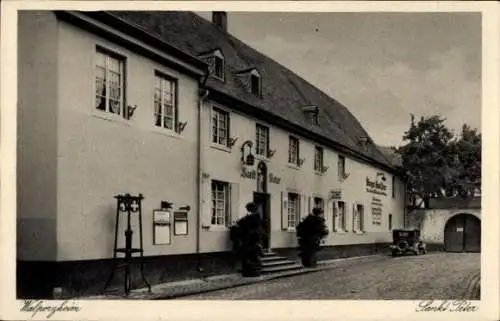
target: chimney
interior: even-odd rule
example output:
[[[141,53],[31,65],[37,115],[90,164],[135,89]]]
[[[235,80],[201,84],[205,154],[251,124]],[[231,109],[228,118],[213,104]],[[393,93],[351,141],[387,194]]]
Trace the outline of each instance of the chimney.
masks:
[[[212,14],[212,21],[214,25],[215,25],[222,30],[222,31],[227,32],[227,13],[222,11],[214,11]]]

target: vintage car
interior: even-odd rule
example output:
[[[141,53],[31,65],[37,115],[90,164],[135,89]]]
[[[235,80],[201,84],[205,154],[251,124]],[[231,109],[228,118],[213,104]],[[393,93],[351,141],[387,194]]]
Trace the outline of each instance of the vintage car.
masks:
[[[407,253],[411,253],[417,255],[422,254],[426,254],[426,245],[421,241],[420,236],[420,231],[415,229],[416,230],[393,230],[393,243],[390,247],[392,252],[392,256],[403,255]]]

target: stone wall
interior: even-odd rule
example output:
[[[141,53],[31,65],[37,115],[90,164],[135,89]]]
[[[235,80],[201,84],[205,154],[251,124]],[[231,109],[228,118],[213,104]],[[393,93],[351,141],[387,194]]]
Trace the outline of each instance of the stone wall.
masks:
[[[444,244],[444,232],[445,226],[449,219],[458,214],[471,214],[481,219],[480,209],[476,208],[452,208],[450,209],[418,209],[408,212],[406,219],[405,225],[407,229],[420,229],[422,240],[427,243],[434,244]]]

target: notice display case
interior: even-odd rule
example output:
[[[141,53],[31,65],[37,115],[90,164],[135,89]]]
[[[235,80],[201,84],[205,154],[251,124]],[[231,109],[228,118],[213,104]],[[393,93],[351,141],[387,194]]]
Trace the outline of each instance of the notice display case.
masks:
[[[172,213],[170,209],[158,209],[153,211],[153,245],[167,245],[171,244],[171,240],[172,222],[171,224]]]
[[[188,212],[186,211],[178,211],[174,212],[174,235],[188,235]]]
[[[153,245],[168,245],[172,244],[172,236],[179,236],[188,235],[188,214],[190,210],[190,205],[182,206],[177,206],[171,202],[161,201],[161,208],[153,211]]]

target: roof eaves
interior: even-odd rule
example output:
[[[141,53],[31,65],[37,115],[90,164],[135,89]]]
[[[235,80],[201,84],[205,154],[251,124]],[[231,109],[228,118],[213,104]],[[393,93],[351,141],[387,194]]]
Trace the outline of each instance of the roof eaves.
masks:
[[[307,138],[315,140],[322,144],[359,160],[380,166],[381,168],[398,175],[402,175],[401,170],[389,162],[385,163],[358,152],[323,135],[314,132],[302,126],[293,123],[288,120],[267,111],[241,99],[229,93],[222,91],[217,88],[206,84],[211,93],[208,99],[213,99],[221,103],[225,103],[238,111],[248,114],[252,116],[264,118],[279,127],[282,127],[290,130]]]
[[[146,30],[142,27],[136,24],[117,16],[112,13],[103,10],[102,14],[113,18],[120,22],[125,29],[128,26],[137,30],[143,35],[152,39],[160,43],[169,50],[169,53],[173,54],[178,58],[191,64],[194,66],[204,69],[207,67],[207,64],[202,60],[182,50],[171,44],[166,42],[158,36],[152,34]],[[126,29],[132,30],[128,28]]]
[[[83,15],[100,22],[133,38],[144,42],[165,52],[189,65],[198,69],[204,74],[208,68],[207,63],[188,53],[180,49],[147,31],[139,25],[124,19],[112,13],[105,11],[70,11],[62,10],[60,11],[54,11],[58,17],[73,19],[79,18],[79,15]]]

